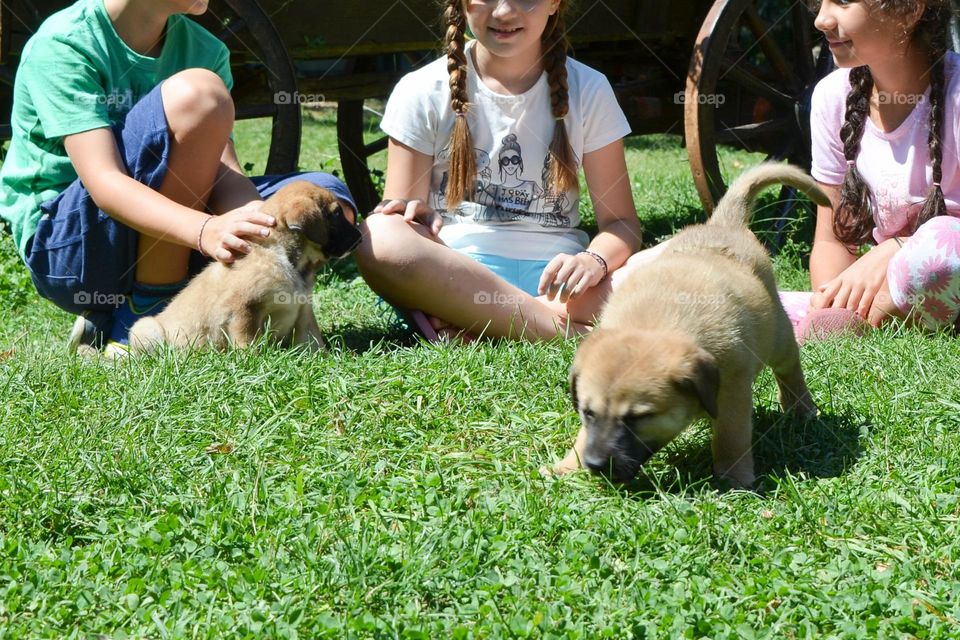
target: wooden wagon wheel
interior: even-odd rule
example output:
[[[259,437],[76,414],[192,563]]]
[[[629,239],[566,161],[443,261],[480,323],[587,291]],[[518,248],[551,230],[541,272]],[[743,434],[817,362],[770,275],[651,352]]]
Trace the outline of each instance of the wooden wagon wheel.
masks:
[[[294,172],[298,167],[302,124],[296,73],[283,41],[269,17],[256,0],[222,0],[212,3],[201,21],[231,49],[232,63],[235,85],[233,90],[237,120],[266,117],[272,118],[272,135],[265,173],[269,174]]]
[[[370,212],[380,200],[380,192],[373,181],[368,163],[370,156],[387,149],[388,138],[384,135],[369,143],[365,142],[364,133],[367,128],[364,121],[364,99],[338,100],[337,113],[337,130],[339,153],[345,181],[349,187],[358,207],[362,213]]]
[[[766,153],[769,160],[788,160],[807,169],[810,163],[809,107],[813,86],[832,68],[832,58],[813,28],[813,15],[803,3],[784,0],[716,0],[701,27],[689,69],[685,97],[685,129],[687,150],[699,196],[708,213],[725,191],[716,145],[725,144],[751,151]]]
[[[375,98],[387,98],[386,94],[403,74],[401,62],[409,65],[403,69],[416,68],[433,59],[433,52],[402,52],[390,60],[393,70],[385,75],[373,72],[378,59],[371,56],[352,58],[350,72],[355,77],[362,77],[368,74],[375,79],[369,87],[361,83],[355,95],[339,98],[337,109],[337,129],[339,153],[345,180],[361,212],[369,212],[381,200],[381,189],[375,184],[369,164],[370,157],[387,149],[388,137],[377,132],[372,141],[367,142],[367,135],[373,129],[370,119],[371,111],[365,98],[381,92]]]
[[[435,52],[430,50],[422,51],[417,50],[372,56],[353,57],[349,60],[351,76],[359,79],[355,87],[337,100],[337,141],[344,178],[361,212],[370,212],[380,200],[381,188],[374,179],[376,172],[370,168],[370,157],[387,149],[388,138],[380,132],[374,110],[370,108],[370,101],[386,98],[396,82],[407,72],[434,60]],[[384,65],[390,70],[384,71]]]

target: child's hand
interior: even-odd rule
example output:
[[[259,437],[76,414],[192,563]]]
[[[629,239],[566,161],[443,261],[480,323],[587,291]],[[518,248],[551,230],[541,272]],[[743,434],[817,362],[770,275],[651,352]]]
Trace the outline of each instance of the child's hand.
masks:
[[[885,282],[887,270],[890,261],[899,248],[893,240],[888,240],[870,250],[839,275],[823,285],[814,294],[810,302],[811,309],[832,308],[845,308],[867,319],[878,295]]]
[[[276,218],[262,213],[263,201],[253,201],[247,204],[218,216],[212,216],[205,225],[200,236],[200,247],[205,253],[223,264],[230,264],[237,258],[249,253],[251,246],[244,238],[265,237],[270,234],[270,228],[276,225]]]
[[[558,254],[545,268],[541,277],[538,288],[538,294],[547,296],[548,300],[558,298],[561,303],[565,303],[579,296],[589,289],[597,285],[604,278],[604,271],[596,259],[585,253],[580,253],[575,255],[565,254]]]
[[[373,213],[394,214],[402,214],[405,221],[410,223],[417,222],[427,228],[434,237],[438,236],[443,224],[442,216],[429,206],[419,199],[408,200],[398,199],[389,199],[381,202],[374,208]]]

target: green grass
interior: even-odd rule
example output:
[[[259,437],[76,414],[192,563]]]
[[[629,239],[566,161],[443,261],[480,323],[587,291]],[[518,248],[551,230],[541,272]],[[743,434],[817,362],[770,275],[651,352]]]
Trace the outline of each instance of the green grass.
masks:
[[[653,459],[630,488],[613,487],[585,474],[545,481],[536,469],[564,454],[578,426],[564,386],[575,343],[424,346],[393,327],[349,263],[324,272],[317,312],[332,349],[318,356],[260,346],[247,352],[175,354],[118,363],[82,363],[62,353],[70,317],[37,298],[7,236],[0,248],[0,637],[752,638],[960,637],[960,428],[960,348],[955,338],[893,327],[858,339],[805,345],[802,355],[810,386],[823,412],[820,420],[803,425],[779,414],[769,373],[756,383],[756,455],[762,480],[756,493],[724,491],[711,480],[708,429],[698,425]],[[702,217],[678,139],[659,136],[627,144],[636,200],[650,239]],[[331,118],[322,116],[306,128],[302,165],[337,169]],[[776,261],[781,280],[802,287],[805,234],[797,231]],[[254,157],[267,144],[262,126],[247,122],[238,132],[242,158]],[[728,154],[724,162],[734,173],[756,159]],[[205,453],[218,442],[233,445],[231,453]]]

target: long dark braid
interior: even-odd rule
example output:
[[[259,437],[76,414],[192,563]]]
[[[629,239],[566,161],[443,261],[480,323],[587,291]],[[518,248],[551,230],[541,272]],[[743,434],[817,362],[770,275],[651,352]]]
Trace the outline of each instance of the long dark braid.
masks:
[[[945,111],[945,88],[946,84],[945,61],[947,49],[947,30],[949,10],[945,1],[939,5],[931,2],[917,28],[927,35],[932,65],[930,73],[930,108],[928,145],[933,177],[932,185],[917,220],[918,226],[933,218],[947,214],[945,199],[942,188],[942,164]]]
[[[466,116],[469,105],[467,89],[467,66],[465,40],[466,18],[463,9],[462,0],[448,0],[444,16],[447,27],[445,38],[452,110],[456,115],[450,146],[448,177],[446,193],[447,210],[452,211],[464,200],[473,194],[476,178],[476,160],[472,138]]]
[[[849,246],[858,246],[868,240],[874,227],[874,221],[871,211],[871,192],[856,165],[856,161],[869,112],[869,100],[873,87],[873,79],[868,67],[862,66],[853,69],[850,73],[851,92],[847,95],[845,120],[840,130],[840,137],[843,144],[843,151],[848,167],[841,188],[840,202],[833,223],[835,236]]]
[[[569,112],[569,89],[566,68],[568,45],[563,14],[563,2],[549,19],[542,37],[544,68],[547,73],[551,99],[551,112],[555,121],[554,133],[550,146],[550,159],[548,172],[549,188],[556,193],[561,193],[578,188],[576,160],[569,139],[564,120]]]

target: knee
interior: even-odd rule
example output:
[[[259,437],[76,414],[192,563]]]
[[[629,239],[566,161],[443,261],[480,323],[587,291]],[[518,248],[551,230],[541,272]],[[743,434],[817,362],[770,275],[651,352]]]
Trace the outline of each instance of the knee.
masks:
[[[362,242],[354,255],[358,265],[364,274],[380,274],[387,275],[405,273],[416,265],[414,244],[420,239],[417,235],[399,215],[372,214],[367,216],[361,226]]]
[[[943,277],[957,272],[960,267],[960,233],[960,218],[941,216],[931,219],[920,226],[914,234],[903,243],[903,247],[895,254],[888,268],[888,277],[905,276],[911,272],[933,273]]]
[[[164,81],[161,91],[166,116],[172,130],[192,130],[202,127],[208,134],[211,127],[223,128],[228,133],[232,130],[235,114],[234,105],[229,91],[221,78],[216,74],[206,69],[187,69],[176,74]]]
[[[929,220],[920,226],[910,240],[916,239],[937,238],[952,238],[954,242],[960,242],[960,218],[949,216],[939,216]]]

